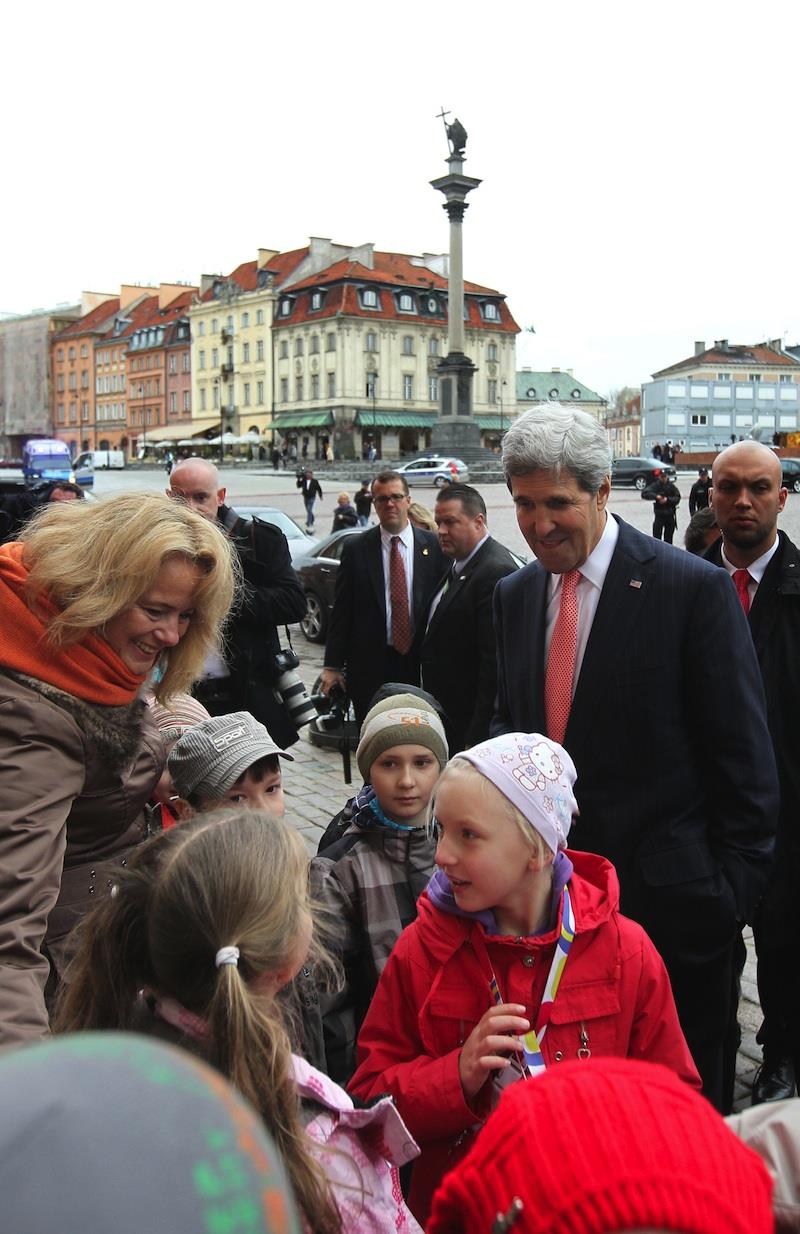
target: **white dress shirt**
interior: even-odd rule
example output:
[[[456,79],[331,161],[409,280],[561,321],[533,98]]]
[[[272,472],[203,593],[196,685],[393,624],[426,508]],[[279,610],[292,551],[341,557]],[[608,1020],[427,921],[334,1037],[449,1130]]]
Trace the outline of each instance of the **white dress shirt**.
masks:
[[[408,596],[408,608],[413,633],[413,583],[414,543],[413,526],[408,523],[402,532],[390,533],[381,528],[381,541],[387,626],[386,637],[387,645],[392,645],[392,616],[390,586],[390,565],[391,543],[396,533],[400,540],[399,549],[405,572]]]
[[[605,527],[601,537],[591,554],[579,568],[581,576],[576,589],[578,608],[578,623],[575,667],[573,679],[573,698],[589,636],[603,586],[618,539],[619,529],[616,520],[607,514]],[[546,610],[545,650],[545,664],[560,605],[562,575],[551,573],[548,585],[548,598]]]
[[[769,563],[779,547],[779,539],[776,533],[775,541],[769,549],[747,567],[737,567],[730,562],[725,554],[724,543],[721,552],[722,563],[728,571],[731,576],[737,569],[746,568],[751,577],[751,581],[748,585],[748,591],[751,607],[758,587]]]

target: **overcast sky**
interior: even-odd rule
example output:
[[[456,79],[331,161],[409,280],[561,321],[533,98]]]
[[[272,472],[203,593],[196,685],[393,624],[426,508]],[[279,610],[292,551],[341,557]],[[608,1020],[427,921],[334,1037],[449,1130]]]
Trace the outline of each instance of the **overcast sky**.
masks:
[[[198,281],[202,272],[227,272],[262,248],[295,249],[311,235],[409,253],[447,249],[447,218],[429,181],[445,172],[446,141],[438,113],[442,105],[460,118],[469,134],[465,172],[484,181],[470,199],[464,234],[465,276],[503,291],[519,325],[518,366],[569,368],[597,392],[648,380],[651,373],[692,353],[694,339],[752,342],[777,337],[800,342],[797,264],[797,84],[800,59],[800,4],[782,0],[762,9],[736,0],[678,0],[659,6],[625,0],[440,4],[433,0],[288,4],[227,0],[141,0],[124,7],[77,0],[72,5],[16,5],[5,14],[4,65],[0,86],[6,165],[0,250],[0,311],[20,312],[77,299],[82,289],[116,291],[121,282]]]

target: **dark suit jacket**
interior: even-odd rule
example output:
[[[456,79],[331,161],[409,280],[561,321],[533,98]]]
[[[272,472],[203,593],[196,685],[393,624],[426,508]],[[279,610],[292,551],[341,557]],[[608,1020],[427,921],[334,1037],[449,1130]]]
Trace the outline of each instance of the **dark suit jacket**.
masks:
[[[331,615],[325,651],[325,667],[346,670],[348,692],[353,702],[359,721],[363,719],[373,694],[384,681],[384,665],[386,646],[386,610],[380,527],[376,526],[361,534],[347,537],[337,574],[334,606]],[[418,676],[419,649],[432,596],[444,569],[445,561],[435,534],[415,529],[412,610],[414,642],[407,660],[409,669]]]
[[[769,563],[755,594],[748,620],[758,659],[766,696],[767,718],[777,764],[781,797],[776,865],[780,867],[784,859],[788,859],[796,877],[800,872],[800,760],[798,756],[798,705],[800,701],[800,551],[783,532],[779,532],[779,546]],[[705,554],[706,559],[722,567],[721,542],[717,541]]]
[[[423,685],[443,706],[447,716],[446,731],[451,755],[488,737],[497,688],[497,662],[492,616],[492,597],[497,581],[518,569],[517,563],[505,547],[489,537],[459,575],[453,579],[433,614],[422,644],[421,661]]]
[[[618,866],[624,911],[648,926],[654,901],[680,903],[703,887],[721,903],[732,888],[738,918],[749,920],[771,863],[777,799],[775,767],[766,722],[760,673],[742,609],[730,578],[704,561],[644,535],[620,521],[619,536],[592,625],[564,741],[576,765],[580,817],[570,832],[570,845],[603,854]],[[492,731],[544,732],[544,640],[548,573],[536,562],[500,582],[495,591],[495,622],[498,650],[498,706]]]

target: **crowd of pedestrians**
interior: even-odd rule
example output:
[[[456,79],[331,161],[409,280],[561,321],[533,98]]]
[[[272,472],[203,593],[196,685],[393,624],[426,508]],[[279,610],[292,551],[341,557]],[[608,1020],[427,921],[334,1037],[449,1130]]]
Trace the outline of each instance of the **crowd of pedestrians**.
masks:
[[[525,568],[491,537],[481,494],[457,482],[438,493],[430,531],[417,525],[405,477],[388,469],[337,501],[333,528],[363,526],[342,549],[321,688],[351,700],[359,726],[359,789],[331,806],[331,822],[311,863],[282,797],[298,726],[278,684],[288,663],[279,628],[302,617],[305,602],[280,531],[237,516],[211,463],[186,458],[170,470],[168,493],[45,504],[0,551],[0,1179],[13,1230],[142,1228],[419,1234],[644,1230],[748,1234],[800,1227],[796,1095],[800,855],[794,727],[800,605],[797,549],[776,526],[786,495],[775,455],[752,441],[731,445],[693,489],[694,515],[714,510],[719,540],[699,553],[674,549],[674,484],[660,476],[650,495],[661,534],[648,538],[608,513],[610,459],[604,431],[586,414],[552,404],[521,415],[504,437],[503,467],[520,528],[536,559]],[[750,1113],[730,1121],[743,923],[755,923],[764,1059]],[[310,527],[321,488],[309,468],[298,478]],[[43,1184],[8,1165],[45,1148]],[[131,1173],[146,1193],[134,1208]]]

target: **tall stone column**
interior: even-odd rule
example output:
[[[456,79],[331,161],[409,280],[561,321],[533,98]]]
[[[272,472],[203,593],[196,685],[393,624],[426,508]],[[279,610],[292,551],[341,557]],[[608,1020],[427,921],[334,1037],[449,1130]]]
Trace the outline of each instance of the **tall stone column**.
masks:
[[[452,151],[446,161],[449,174],[431,181],[431,186],[444,194],[444,206],[449,218],[448,329],[448,354],[439,363],[437,370],[439,381],[439,417],[432,431],[432,449],[442,453],[459,454],[481,452],[480,430],[472,415],[472,383],[475,366],[465,353],[463,249],[463,217],[468,205],[466,196],[480,185],[481,180],[464,175],[463,169],[466,132],[458,120],[446,128]]]

